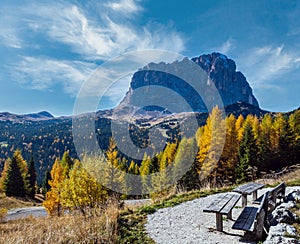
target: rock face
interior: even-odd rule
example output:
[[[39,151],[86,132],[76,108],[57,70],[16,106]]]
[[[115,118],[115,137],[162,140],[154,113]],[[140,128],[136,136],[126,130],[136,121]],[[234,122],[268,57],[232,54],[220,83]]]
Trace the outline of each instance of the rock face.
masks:
[[[239,101],[245,102],[255,106],[259,106],[258,102],[252,93],[252,90],[247,81],[244,75],[240,72],[236,70],[236,65],[234,61],[226,56],[222,54],[218,53],[211,53],[213,54],[204,55],[191,59],[207,72],[209,79],[214,83],[216,87],[219,91],[223,100],[225,106],[233,104]]]
[[[213,54],[203,55],[190,59],[195,63],[201,67],[204,71],[204,76],[199,77],[199,85],[204,92],[200,94],[185,81],[167,72],[170,70],[178,71],[186,77],[195,75],[189,65],[186,59],[169,64],[164,63],[154,64],[150,64],[145,67],[134,74],[132,78],[129,90],[120,105],[123,108],[132,106],[136,106],[135,101],[144,99],[151,96],[156,98],[152,100],[162,104],[171,104],[171,108],[174,103],[183,104],[177,100],[175,95],[171,93],[167,95],[164,93],[160,94],[157,92],[151,93],[151,86],[157,86],[169,88],[186,101],[192,111],[203,112],[207,112],[206,103],[204,103],[205,99],[214,99],[208,89],[214,85],[217,89],[225,106],[231,105],[239,102],[243,102],[258,107],[258,103],[252,92],[252,90],[243,74],[236,70],[236,65],[234,61],[219,53],[211,53]],[[135,98],[138,88],[143,88],[142,95],[140,91],[138,99]],[[183,106],[179,112],[186,112],[187,108]],[[157,106],[148,108],[150,110],[158,110]],[[167,70],[163,73],[161,70]],[[167,108],[162,106],[163,110]],[[201,97],[204,95],[206,98]]]

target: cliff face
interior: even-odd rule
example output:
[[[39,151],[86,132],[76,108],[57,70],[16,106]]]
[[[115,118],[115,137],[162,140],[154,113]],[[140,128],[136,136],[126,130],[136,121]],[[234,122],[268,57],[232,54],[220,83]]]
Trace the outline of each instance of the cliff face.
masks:
[[[150,64],[145,67],[134,74],[131,81],[130,88],[120,105],[119,108],[131,107],[141,103],[136,101],[138,100],[149,99],[150,95],[153,101],[157,104],[161,103],[163,105],[168,104],[179,109],[175,112],[186,112],[189,107],[192,111],[203,112],[207,112],[204,100],[188,83],[177,77],[166,72],[156,71],[157,70],[179,70],[184,77],[193,72],[187,64],[186,60],[181,61],[177,61],[171,64],[160,63],[158,64]],[[204,70],[205,77],[199,77],[199,82],[202,87],[208,87],[214,84],[218,91],[222,99],[224,106],[227,106],[239,102],[244,102],[252,105],[258,107],[258,103],[252,92],[252,90],[243,74],[236,70],[236,65],[234,61],[219,53],[211,53],[213,54],[203,55],[190,59]],[[189,106],[185,106],[180,105],[179,108],[173,103],[179,103],[179,102],[175,95],[156,92],[151,92],[151,86],[158,86],[168,88],[178,94],[186,101]],[[136,92],[138,88],[143,88],[143,92],[136,96]],[[156,110],[157,106],[150,107],[149,110]]]
[[[204,55],[191,59],[196,63],[203,69],[207,72],[209,79],[213,82],[220,93],[223,100],[225,106],[229,105],[234,104],[239,101],[245,102],[258,107],[259,105],[256,99],[252,93],[252,90],[244,75],[240,72],[236,70],[236,65],[234,61],[219,53],[211,53],[213,54]]]

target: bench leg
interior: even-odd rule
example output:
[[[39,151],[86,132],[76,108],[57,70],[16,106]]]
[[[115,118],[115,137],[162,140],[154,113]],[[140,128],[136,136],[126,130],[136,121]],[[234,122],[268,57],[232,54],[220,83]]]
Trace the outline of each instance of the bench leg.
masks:
[[[222,214],[218,213],[216,213],[216,227],[217,231],[221,231],[222,233],[223,229],[223,225]]]
[[[253,194],[253,200],[256,200],[257,198],[257,191],[254,191]]]
[[[242,198],[242,206],[243,208],[246,207],[247,203],[247,195],[244,195],[243,193]]]
[[[229,210],[231,211],[227,214],[227,218],[231,220],[232,220],[232,210]]]

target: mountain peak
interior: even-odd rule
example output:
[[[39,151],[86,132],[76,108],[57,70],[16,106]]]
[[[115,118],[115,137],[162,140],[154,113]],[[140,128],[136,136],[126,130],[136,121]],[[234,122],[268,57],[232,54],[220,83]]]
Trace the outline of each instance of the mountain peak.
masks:
[[[151,89],[151,86],[160,86],[168,88],[178,94],[184,99],[192,110],[198,112],[208,112],[202,97],[185,81],[167,72],[173,70],[179,71],[184,77],[188,77],[189,74],[194,75],[192,66],[190,65],[187,57],[181,61],[176,61],[170,64],[162,62],[157,64],[151,63],[146,66],[135,73],[132,78],[129,90],[117,109],[121,110],[126,108],[139,107],[140,101],[148,101],[149,97],[155,97],[151,99],[157,104],[163,104],[174,105],[176,112],[189,112],[187,106],[179,108],[175,106],[184,106],[176,98],[166,94],[160,94],[156,93],[155,89]],[[208,77],[199,77],[199,84],[204,90],[213,84],[218,90],[223,102],[224,106],[232,105],[240,101],[247,103],[254,106],[259,107],[257,100],[254,96],[251,88],[244,75],[240,72],[236,70],[236,65],[234,61],[221,53],[214,52],[190,59],[202,68],[206,73]],[[137,88],[143,88],[142,95],[137,92]],[[166,70],[164,72],[156,70]]]

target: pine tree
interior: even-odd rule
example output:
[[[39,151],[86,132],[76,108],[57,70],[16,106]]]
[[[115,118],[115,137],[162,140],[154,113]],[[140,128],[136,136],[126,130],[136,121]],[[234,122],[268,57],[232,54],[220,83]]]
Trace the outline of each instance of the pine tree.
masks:
[[[9,159],[5,162],[9,165],[6,166],[8,170],[7,169],[6,177],[4,180],[3,185],[3,189],[6,195],[8,196],[25,197],[26,193],[26,187],[25,189],[24,179],[22,175],[22,173],[19,162],[18,161],[18,157],[14,154],[11,160]]]
[[[49,185],[49,181],[51,181],[51,174],[49,170],[48,169],[45,173],[42,184],[42,189],[43,195],[47,195],[46,194],[51,188],[50,183]]]
[[[278,169],[283,167],[289,165],[291,160],[292,160],[293,150],[292,144],[293,138],[292,131],[289,124],[287,120],[282,114],[278,114],[274,120],[273,127],[274,127],[275,137],[274,160],[275,166],[274,164],[275,169]]]
[[[63,156],[61,160],[61,164],[64,169],[65,169],[65,173],[68,177],[69,174],[69,170],[70,171],[74,164],[74,162],[69,155],[69,153],[68,152],[64,152]]]
[[[36,172],[34,160],[32,155],[31,158],[29,162],[27,178],[28,184],[29,182],[28,195],[32,198],[34,198],[36,190]]]
[[[289,120],[289,124],[291,131],[293,140],[292,143],[292,150],[293,152],[291,156],[292,158],[292,162],[297,164],[300,157],[300,111],[299,109],[294,112],[294,113],[290,115]]]
[[[258,170],[261,172],[266,172],[271,168],[272,156],[272,146],[271,139],[273,123],[271,116],[267,113],[263,118],[260,125],[260,131],[261,131],[260,135],[258,139],[258,148],[259,152],[258,157],[259,165]]]
[[[172,170],[174,180],[177,180],[177,185],[180,189],[184,188],[182,189],[190,190],[198,188],[199,184],[199,176],[196,168],[195,161],[195,156],[197,152],[198,147],[197,146],[196,139],[194,138],[186,139],[188,138],[183,138],[179,144],[175,159],[174,160],[174,164]]]
[[[244,127],[244,131],[242,141],[240,142],[239,149],[239,161],[237,165],[236,172],[236,176],[237,182],[244,182],[248,180],[253,180],[256,176],[257,155],[258,151],[255,139],[253,134],[252,127],[250,121],[246,121]]]

